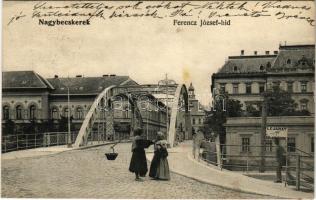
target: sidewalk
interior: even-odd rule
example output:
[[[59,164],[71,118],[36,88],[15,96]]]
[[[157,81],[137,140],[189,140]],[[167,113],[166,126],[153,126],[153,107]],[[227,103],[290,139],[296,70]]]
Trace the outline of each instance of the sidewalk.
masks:
[[[50,155],[64,152],[74,150],[78,150],[82,149],[91,148],[104,145],[112,144],[116,142],[117,141],[113,142],[112,141],[108,142],[100,143],[97,141],[90,143],[89,141],[89,146],[86,146],[78,148],[68,148],[67,145],[63,145],[47,147],[43,147],[30,149],[24,150],[14,151],[6,153],[2,153],[1,156],[1,161],[6,160],[22,158],[28,158],[33,157]],[[122,142],[127,142],[130,140],[122,141],[120,142],[124,143]]]
[[[212,165],[208,166],[192,158],[191,154],[192,152],[192,148],[191,143],[193,143],[189,141],[180,144],[176,147],[169,150],[169,154],[168,158],[170,170],[174,172],[193,179],[206,183],[210,184],[224,187],[235,190],[240,191],[259,194],[272,196],[282,198],[302,198],[313,199],[314,194],[297,191],[287,187],[284,187],[284,183],[276,183],[257,179],[246,176],[241,174],[226,170],[220,170],[216,167]],[[153,153],[147,153],[147,157],[150,161],[153,157]]]

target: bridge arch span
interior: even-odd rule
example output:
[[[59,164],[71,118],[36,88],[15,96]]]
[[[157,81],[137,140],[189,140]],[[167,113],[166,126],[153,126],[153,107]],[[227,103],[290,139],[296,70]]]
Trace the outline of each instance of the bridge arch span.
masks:
[[[179,84],[176,89],[174,98],[171,109],[170,121],[168,134],[167,139],[168,137],[168,142],[172,148],[173,147],[174,147],[176,143],[179,138],[177,138],[177,134],[183,134],[186,139],[189,137],[187,136],[192,134],[192,128],[190,114],[189,110],[188,93],[186,86],[183,84]],[[183,131],[183,127],[184,125],[184,129]]]

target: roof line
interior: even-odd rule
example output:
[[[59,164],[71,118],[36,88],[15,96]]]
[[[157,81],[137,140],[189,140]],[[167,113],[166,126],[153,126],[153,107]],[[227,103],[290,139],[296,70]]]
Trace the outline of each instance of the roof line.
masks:
[[[45,85],[47,86],[48,85],[50,87],[50,89],[56,89],[51,85],[51,83],[47,80],[35,72],[34,72],[40,79],[42,82],[44,82]],[[48,84],[46,85],[46,84]],[[46,83],[46,84],[45,83]]]
[[[33,69],[32,71],[35,75],[45,87],[43,88],[49,88],[47,86],[40,77]]]
[[[274,55],[252,55],[236,56],[228,56],[228,59],[236,59],[251,58],[270,58],[277,57],[277,54],[272,54]]]
[[[124,81],[120,84],[118,85],[124,85],[132,80],[130,78],[129,76],[128,79]]]

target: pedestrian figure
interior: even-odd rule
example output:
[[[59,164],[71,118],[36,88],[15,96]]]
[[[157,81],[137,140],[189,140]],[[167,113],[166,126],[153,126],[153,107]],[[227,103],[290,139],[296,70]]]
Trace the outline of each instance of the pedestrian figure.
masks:
[[[276,174],[276,181],[274,182],[279,183],[283,182],[282,181],[282,165],[283,167],[286,163],[286,159],[284,155],[285,151],[284,148],[280,145],[279,138],[275,138],[275,143],[277,147],[276,148],[276,157],[277,161]]]
[[[200,148],[201,144],[204,139],[204,135],[201,129],[199,129],[195,135],[194,133],[193,140],[193,157],[196,158],[197,151],[198,153],[197,157],[198,156],[200,152]]]
[[[156,139],[154,150],[155,148],[154,155],[154,156],[151,163],[149,175],[151,178],[159,180],[170,180],[170,174],[168,162],[167,158],[168,154],[167,147],[167,142],[168,141],[164,140],[164,136],[162,132],[158,132],[157,137],[157,141]]]
[[[149,140],[144,139],[141,137],[143,130],[141,129],[136,129],[134,132],[135,137],[134,138],[132,144],[132,155],[129,168],[129,171],[135,173],[136,178],[134,179],[137,181],[141,181],[143,180],[139,177],[145,177],[146,174],[148,170],[147,165],[147,163],[145,151],[144,149],[149,147],[153,142]]]

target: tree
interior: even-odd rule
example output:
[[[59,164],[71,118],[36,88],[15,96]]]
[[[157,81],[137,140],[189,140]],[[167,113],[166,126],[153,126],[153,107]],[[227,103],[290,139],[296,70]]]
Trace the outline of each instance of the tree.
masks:
[[[274,89],[265,93],[265,94],[267,98],[267,110],[268,116],[286,116],[305,115],[309,115],[309,111],[298,111],[296,110],[297,106],[297,103],[292,99],[292,95],[288,92],[281,89],[281,88],[277,86],[272,88]]]
[[[226,137],[226,130],[224,126],[224,123],[226,123],[227,117],[240,117],[243,111],[242,110],[242,104],[237,100],[233,99],[229,99],[229,98],[226,92],[225,94],[220,94],[220,96],[214,97],[214,102],[212,110],[206,112],[206,117],[204,121],[203,132],[204,130],[205,136],[206,137],[210,137],[211,132],[214,132],[215,136],[219,135],[220,141],[220,143],[225,143]]]

